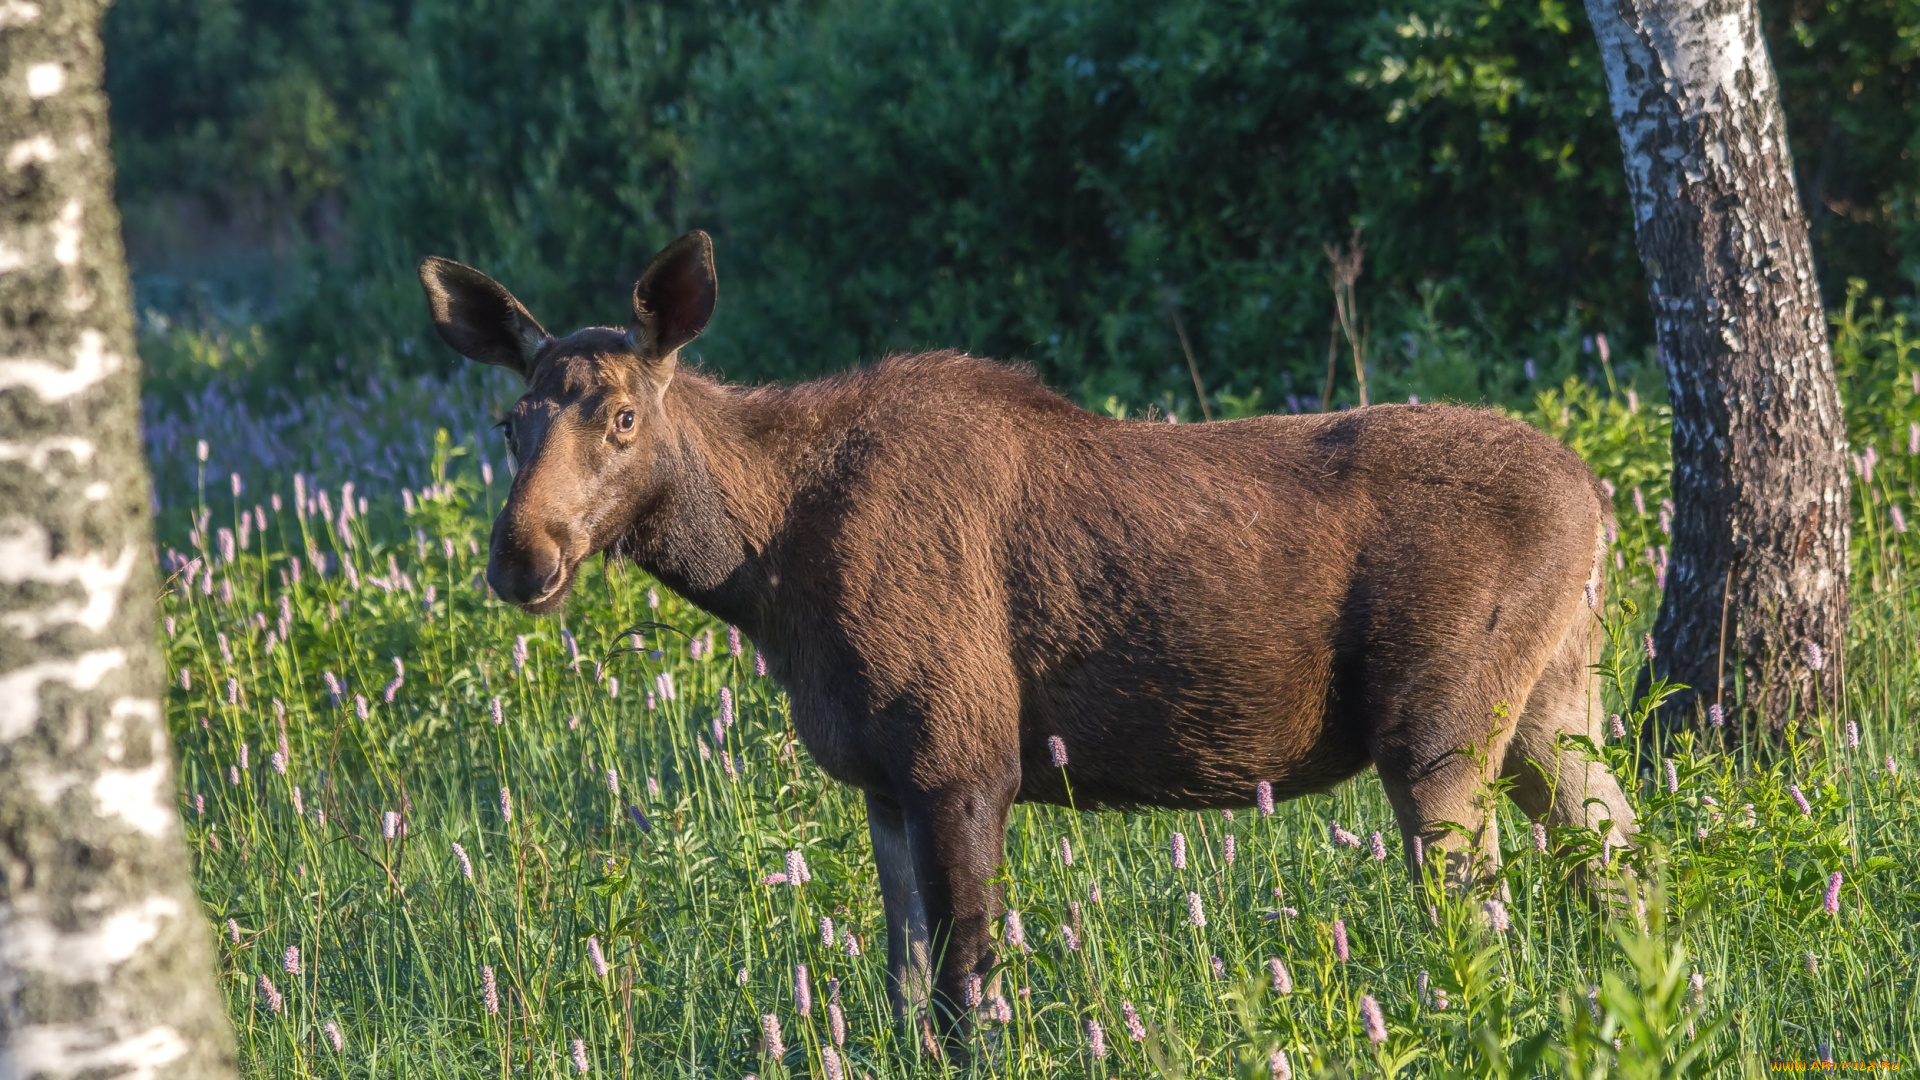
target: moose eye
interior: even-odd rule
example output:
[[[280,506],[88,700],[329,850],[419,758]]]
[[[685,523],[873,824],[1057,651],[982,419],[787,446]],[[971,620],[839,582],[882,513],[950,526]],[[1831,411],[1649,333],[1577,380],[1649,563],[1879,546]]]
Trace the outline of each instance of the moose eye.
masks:
[[[616,428],[621,432],[629,432],[633,430],[636,420],[635,412],[631,409],[621,410],[616,419]]]

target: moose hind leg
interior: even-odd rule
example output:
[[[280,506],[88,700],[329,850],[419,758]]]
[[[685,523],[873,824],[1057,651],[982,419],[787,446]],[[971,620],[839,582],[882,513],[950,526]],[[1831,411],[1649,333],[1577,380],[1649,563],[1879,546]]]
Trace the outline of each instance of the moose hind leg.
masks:
[[[908,1021],[926,1000],[930,988],[931,960],[927,915],[919,893],[918,874],[901,807],[893,800],[867,793],[868,820],[887,925],[887,991],[896,1021]]]
[[[1500,864],[1497,817],[1492,813],[1490,783],[1500,775],[1515,719],[1508,703],[1521,699],[1494,664],[1430,664],[1412,684],[1396,688],[1378,708],[1379,720],[1368,747],[1400,828],[1411,869],[1418,875],[1425,868],[1412,862],[1418,852],[1430,863],[1438,854],[1447,884],[1454,889],[1467,889],[1497,871]]]
[[[1589,760],[1583,750],[1564,741],[1565,736],[1587,736],[1597,747],[1603,740],[1598,682],[1588,665],[1592,637],[1584,620],[1571,628],[1530,694],[1507,751],[1502,775],[1512,781],[1511,796],[1533,820],[1557,827],[1578,826],[1604,832],[1618,848],[1636,828],[1634,812],[1615,778],[1601,762]]]

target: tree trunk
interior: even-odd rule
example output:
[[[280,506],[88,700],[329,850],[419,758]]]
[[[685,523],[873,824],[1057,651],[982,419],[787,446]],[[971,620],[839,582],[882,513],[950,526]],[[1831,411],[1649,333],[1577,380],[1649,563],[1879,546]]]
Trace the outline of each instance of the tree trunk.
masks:
[[[216,985],[208,926],[190,881],[162,707],[163,669],[156,642],[148,483],[139,430],[139,379],[119,222],[114,205],[98,28],[106,5],[98,0],[0,0],[0,332],[0,1077],[233,1077],[236,1073],[231,1032]]]
[[[1797,195],[1777,87],[1754,0],[1586,0],[1605,66],[1656,323],[1656,340],[1671,395],[1674,514],[1670,572],[1655,629],[1658,673],[1690,687],[1668,715],[1676,720],[1723,700],[1732,719],[1736,672],[1744,689],[1744,705],[1776,731],[1834,687],[1845,637],[1850,517],[1845,431],[1803,210]]]

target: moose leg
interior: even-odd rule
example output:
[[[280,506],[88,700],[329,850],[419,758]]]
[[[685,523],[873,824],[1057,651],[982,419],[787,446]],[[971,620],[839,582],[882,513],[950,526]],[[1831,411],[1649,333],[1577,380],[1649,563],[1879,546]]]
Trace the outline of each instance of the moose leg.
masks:
[[[1386,691],[1368,747],[1403,836],[1409,861],[1418,850],[1430,861],[1439,852],[1447,885],[1456,889],[1468,888],[1500,867],[1498,828],[1488,784],[1500,775],[1515,724],[1513,704],[1525,699],[1525,683],[1515,690],[1510,677],[1489,663],[1477,666],[1434,664],[1414,684]]]
[[[1588,760],[1583,750],[1563,743],[1563,736],[1588,736],[1597,747],[1603,740],[1598,688],[1588,666],[1589,634],[1584,621],[1570,631],[1529,696],[1506,754],[1503,775],[1513,780],[1512,798],[1532,819],[1556,826],[1580,826],[1603,832],[1615,847],[1624,847],[1635,828],[1635,814],[1615,778],[1600,762]]]
[[[919,877],[919,892],[925,907],[934,960],[931,1009],[950,1054],[962,1059],[971,1015],[965,1000],[968,976],[989,972],[995,961],[990,922],[997,913],[998,899],[988,882],[998,871],[1004,855],[1004,835],[1009,811],[1018,787],[1018,765],[1011,765],[1011,775],[975,777],[945,787],[916,792],[903,799],[908,834]]]
[[[1424,759],[1411,755],[1376,752],[1375,761],[1386,795],[1394,810],[1410,862],[1418,850],[1430,861],[1439,852],[1446,884],[1455,889],[1469,888],[1484,875],[1490,875],[1500,867],[1497,819],[1490,811],[1487,783],[1494,773],[1465,749],[1438,752]],[[1417,875],[1422,867],[1411,867]]]
[[[927,918],[918,887],[918,872],[909,842],[902,808],[895,800],[869,792],[867,796],[868,822],[887,922],[887,992],[897,1022],[912,1019],[917,1006],[926,1000],[931,974]]]

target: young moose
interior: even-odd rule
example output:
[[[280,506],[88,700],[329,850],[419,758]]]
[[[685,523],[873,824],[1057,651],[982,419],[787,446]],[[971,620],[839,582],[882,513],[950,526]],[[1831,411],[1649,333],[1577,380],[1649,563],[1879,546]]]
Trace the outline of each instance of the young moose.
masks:
[[[906,357],[795,387],[736,388],[678,367],[679,352],[706,328],[718,295],[710,238],[696,231],[661,251],[636,284],[628,329],[589,328],[555,339],[500,284],[468,266],[430,257],[419,271],[439,334],[465,357],[519,371],[528,386],[504,424],[520,468],[492,534],[488,580],[499,596],[536,614],[559,609],[583,560],[600,550],[631,558],[701,607],[747,632],[790,697],[796,731],[825,772],[864,791],[888,925],[890,988],[902,1014],[929,993],[944,1032],[963,1031],[966,977],[993,966],[994,876],[1012,803],[1031,800],[1089,806],[1242,807],[1266,780],[1277,798],[1327,790],[1373,764],[1391,801],[1408,851],[1442,852],[1450,879],[1464,882],[1499,856],[1485,787],[1502,777],[1527,815],[1555,824],[1630,831],[1633,816],[1613,778],[1558,739],[1600,735],[1591,670],[1605,503],[1587,466],[1551,438],[1486,411],[1401,405],[1192,425],[1115,421],[1076,408],[1022,371],[949,352]]]

